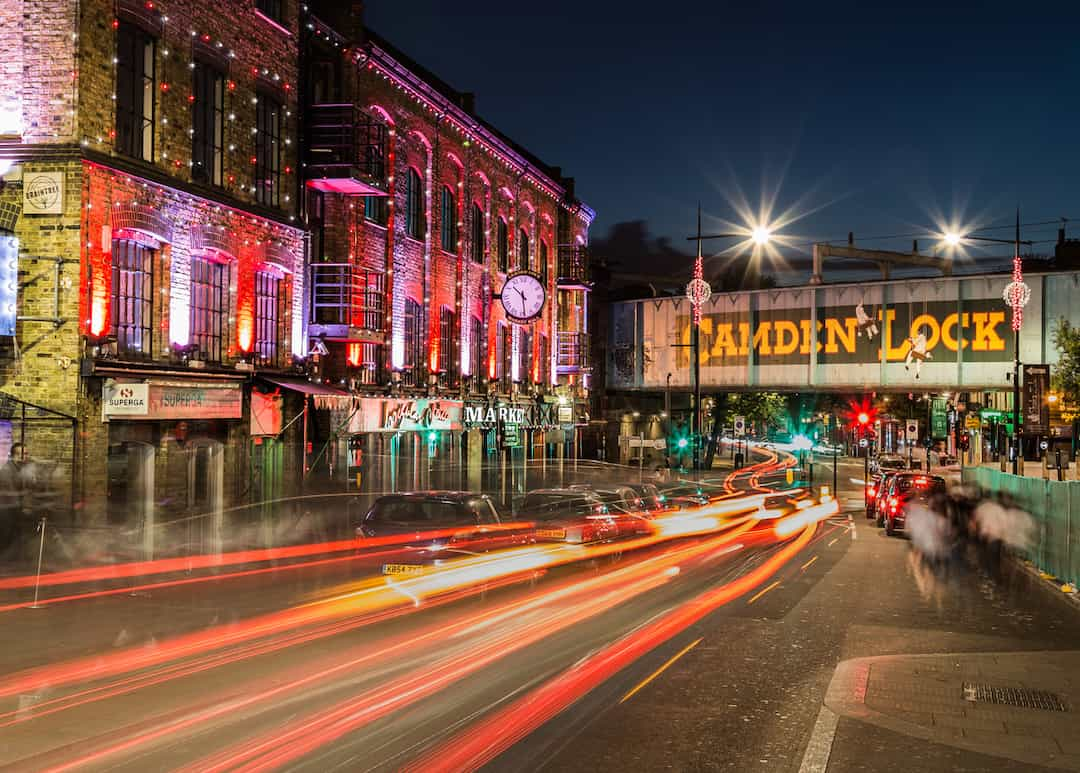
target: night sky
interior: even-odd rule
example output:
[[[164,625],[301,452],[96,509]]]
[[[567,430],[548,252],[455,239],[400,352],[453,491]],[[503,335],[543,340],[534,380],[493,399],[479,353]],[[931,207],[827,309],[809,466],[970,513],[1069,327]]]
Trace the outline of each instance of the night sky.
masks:
[[[771,2],[629,3],[606,0],[537,3],[368,0],[365,19],[371,27],[459,90],[477,92],[477,112],[544,160],[576,178],[578,195],[597,210],[594,238],[618,221],[647,220],[651,231],[687,249],[699,199],[706,213],[706,231],[741,221],[733,204],[744,198],[755,212],[775,193],[774,217],[788,210],[801,217],[782,229],[793,237],[785,255],[805,253],[813,240],[844,240],[849,230],[863,246],[910,249],[912,234],[932,231],[935,223],[954,222],[961,228],[1009,224],[1019,204],[1024,223],[1080,216],[1078,181],[1080,55],[1076,43],[1080,4],[998,3]],[[1057,224],[1025,228],[1024,238],[1047,240],[1035,252],[1052,252]],[[973,254],[1009,254],[1008,246]],[[1008,228],[985,235],[1011,237]],[[1069,234],[1080,237],[1080,221]]]

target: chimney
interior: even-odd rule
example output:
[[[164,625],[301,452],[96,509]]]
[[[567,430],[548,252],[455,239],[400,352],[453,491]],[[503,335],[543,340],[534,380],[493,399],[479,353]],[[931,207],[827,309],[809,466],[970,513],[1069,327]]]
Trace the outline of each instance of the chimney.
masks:
[[[364,4],[363,0],[352,0],[350,7],[348,22],[347,26],[350,42],[354,45],[361,44],[365,41],[366,37],[363,19],[364,17]]]

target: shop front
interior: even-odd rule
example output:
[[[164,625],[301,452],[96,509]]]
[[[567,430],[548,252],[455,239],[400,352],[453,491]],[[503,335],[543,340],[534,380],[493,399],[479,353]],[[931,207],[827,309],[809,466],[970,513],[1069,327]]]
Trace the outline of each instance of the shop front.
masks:
[[[107,452],[105,462],[105,498],[107,522],[118,525],[141,528],[144,551],[153,556],[161,525],[171,521],[187,523],[182,535],[171,534],[171,538],[188,540],[192,549],[220,550],[224,510],[241,496],[240,456],[244,449],[242,376],[205,377],[198,379],[168,376],[137,378],[134,374],[105,378],[102,383],[102,420],[107,430]]]

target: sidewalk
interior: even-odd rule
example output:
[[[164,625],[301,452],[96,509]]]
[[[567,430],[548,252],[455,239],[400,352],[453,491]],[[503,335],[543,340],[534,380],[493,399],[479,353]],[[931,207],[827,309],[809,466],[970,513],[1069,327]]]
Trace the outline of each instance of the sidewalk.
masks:
[[[972,653],[936,655],[897,655],[851,659],[840,663],[828,690],[824,704],[835,713],[916,738],[1035,765],[1073,770],[1080,769],[1080,739],[1076,735],[1074,710],[1080,707],[1080,651],[1052,652]]]

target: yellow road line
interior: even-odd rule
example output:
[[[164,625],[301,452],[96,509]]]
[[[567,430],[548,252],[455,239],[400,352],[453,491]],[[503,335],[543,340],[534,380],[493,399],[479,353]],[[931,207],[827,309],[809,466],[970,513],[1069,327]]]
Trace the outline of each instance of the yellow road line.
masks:
[[[818,556],[816,555],[812,557],[812,558],[802,565],[801,570],[805,571],[805,570],[817,560],[818,560]]]
[[[830,547],[837,542],[839,538],[835,538],[829,542],[827,546]]]
[[[776,581],[771,584],[756,594],[747,601],[747,605],[753,604],[756,600],[770,591],[781,584],[780,581]]]
[[[676,661],[702,641],[703,636],[685,647],[667,661],[649,676],[624,695],[620,701],[620,704],[626,701],[656,678]]]

